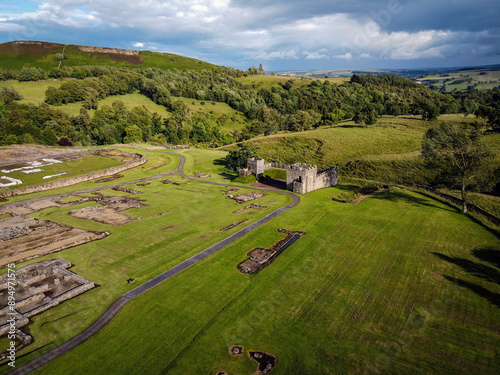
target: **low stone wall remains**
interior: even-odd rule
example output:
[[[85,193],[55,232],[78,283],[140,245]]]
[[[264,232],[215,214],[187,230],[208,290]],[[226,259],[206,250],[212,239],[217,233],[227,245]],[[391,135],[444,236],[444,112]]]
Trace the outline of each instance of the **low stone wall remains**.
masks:
[[[113,175],[139,166],[145,164],[147,160],[146,156],[136,153],[122,152],[122,155],[128,157],[134,157],[134,160],[125,164],[105,169],[104,171],[85,174],[64,180],[56,181],[45,184],[33,186],[22,189],[11,190],[0,194],[0,198],[6,198],[14,196],[27,194],[65,187],[84,182]]]

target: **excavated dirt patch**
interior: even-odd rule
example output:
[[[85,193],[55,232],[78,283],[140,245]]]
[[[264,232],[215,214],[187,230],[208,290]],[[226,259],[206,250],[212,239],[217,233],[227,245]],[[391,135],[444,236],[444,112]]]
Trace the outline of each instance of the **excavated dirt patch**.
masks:
[[[16,263],[79,245],[106,237],[110,233],[106,232],[96,232],[88,231],[49,221],[39,220],[26,216],[13,216],[13,217],[0,220],[0,268],[5,266],[10,263]]]
[[[45,146],[25,145],[10,145],[12,146],[5,147],[0,150],[0,166],[4,169],[10,169],[10,167],[23,166],[25,162],[42,159],[43,158],[55,158],[61,161],[69,161],[89,156],[84,154],[83,154],[86,150],[75,148],[71,148],[70,152],[66,149]]]
[[[244,350],[243,346],[239,345],[234,345],[236,346],[232,346],[229,350],[229,354],[232,356],[242,356],[244,352]]]
[[[268,196],[268,194],[257,192],[250,192],[252,193],[242,194],[233,197],[229,196],[228,198],[232,199],[239,203],[245,203],[259,198]]]
[[[237,213],[250,209],[256,209],[260,210],[268,208],[268,206],[265,206],[253,203],[249,205],[235,211],[232,213]]]
[[[278,255],[299,238],[307,233],[300,231],[292,231],[280,228],[278,231],[287,234],[285,238],[279,241],[274,245],[267,249],[263,248],[254,248],[247,253],[248,259],[238,264],[237,267],[242,273],[252,274],[272,262]]]
[[[88,207],[78,210],[70,211],[70,215],[81,218],[90,219],[106,224],[121,225],[138,219],[119,213],[130,208],[140,208],[145,206],[140,200],[127,197],[106,196],[100,195],[90,197],[71,195],[71,202],[61,203],[49,198],[38,200],[31,203],[25,203],[21,202],[15,205],[6,207],[0,207],[0,214],[9,214],[13,216],[0,220],[0,268],[10,263],[16,263],[58,251],[103,238],[110,234],[109,232],[93,232],[45,220],[36,220],[32,217],[25,215],[51,207],[67,207],[93,201],[102,205],[97,207]]]
[[[118,186],[114,187],[113,186],[112,190],[117,191],[124,192],[133,195],[139,194],[143,193],[141,191],[137,191],[129,188]]]
[[[258,368],[254,375],[267,374],[272,370],[276,363],[276,357],[272,354],[260,351],[248,351],[250,359],[258,363]]]
[[[72,202],[72,205],[85,202],[92,201],[100,204],[102,206],[93,206],[72,210],[68,214],[74,217],[84,219],[89,219],[106,224],[115,225],[122,225],[139,219],[137,218],[133,218],[119,212],[132,208],[139,208],[147,206],[137,199],[125,197],[107,196],[97,196],[95,197],[84,197],[82,201]]]

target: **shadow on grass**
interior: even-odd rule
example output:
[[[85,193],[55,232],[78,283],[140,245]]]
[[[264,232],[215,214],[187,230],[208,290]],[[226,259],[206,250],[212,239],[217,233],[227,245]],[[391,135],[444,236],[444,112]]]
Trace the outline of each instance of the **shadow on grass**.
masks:
[[[220,159],[215,159],[213,162],[214,165],[222,166],[226,166],[226,162],[225,158],[218,158]]]
[[[400,201],[417,206],[424,206],[431,207],[455,213],[459,211],[452,206],[446,205],[448,207],[443,207],[442,205],[438,205],[434,204],[428,199],[418,197],[410,195],[401,191],[391,190],[387,192],[373,196],[374,199],[387,200],[394,202],[398,202]]]
[[[263,177],[258,180],[258,183],[274,188],[282,190],[286,190],[286,182],[281,180],[276,179],[269,177]]]
[[[471,252],[475,257],[483,261],[490,263],[495,266],[495,267],[500,268],[500,249],[496,249],[492,247],[489,248],[480,249],[476,249]]]
[[[466,272],[472,275],[497,284],[500,285],[500,272],[495,268],[478,263],[472,261],[467,259],[454,257],[449,257],[443,254],[433,252],[431,253],[443,260],[456,265]]]
[[[443,277],[457,285],[466,288],[470,290],[476,294],[486,299],[491,303],[496,306],[500,308],[500,294],[492,292],[485,288],[477,284],[460,279],[451,277],[443,274]]]
[[[218,175],[222,176],[225,179],[229,181],[232,181],[238,177],[238,176],[227,172],[223,172]]]

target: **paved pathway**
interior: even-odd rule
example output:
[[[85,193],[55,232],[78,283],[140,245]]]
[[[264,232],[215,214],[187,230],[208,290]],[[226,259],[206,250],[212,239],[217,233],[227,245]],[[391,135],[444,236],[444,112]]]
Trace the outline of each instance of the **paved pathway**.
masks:
[[[147,181],[164,177],[175,174],[179,174],[185,178],[194,181],[206,183],[218,186],[225,186],[264,191],[279,192],[289,195],[292,199],[291,203],[284,207],[277,209],[263,218],[251,224],[228,237],[166,271],[123,295],[113,302],[105,312],[91,325],[81,333],[66,342],[34,359],[29,362],[18,367],[8,374],[15,375],[28,374],[86,341],[106,325],[122,308],[129,300],[140,295],[203,259],[214,253],[218,250],[240,238],[252,230],[265,223],[287,210],[297,205],[300,200],[296,195],[287,191],[279,191],[270,189],[223,184],[210,181],[201,180],[185,175],[183,169],[185,162],[184,156],[173,152],[168,152],[179,157],[180,159],[179,167],[175,170],[158,175],[139,180],[102,187],[82,190],[71,194],[80,194],[109,188],[115,186],[128,185],[143,181]],[[68,195],[67,193],[51,196],[54,197]],[[46,199],[50,197],[36,198],[33,200]]]

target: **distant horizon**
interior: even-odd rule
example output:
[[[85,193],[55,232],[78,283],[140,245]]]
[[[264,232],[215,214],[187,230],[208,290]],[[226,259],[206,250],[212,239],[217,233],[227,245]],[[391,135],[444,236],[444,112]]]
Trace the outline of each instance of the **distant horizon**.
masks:
[[[283,70],[271,70],[273,71],[264,70],[268,74],[273,73],[277,74],[291,72],[319,72],[326,71],[324,72],[343,71],[355,71],[359,70],[366,71],[396,71],[419,70],[425,71],[430,69],[430,71],[443,69],[444,70],[459,70],[471,68],[500,68],[500,63],[492,63],[494,64],[478,65],[446,66],[419,66],[407,68],[402,68],[396,67],[392,68],[374,67],[348,67],[332,68],[324,67],[309,69],[304,69],[294,68]],[[17,40],[0,43],[0,44],[18,42],[32,42],[51,43],[65,45],[78,45],[92,47],[116,49],[121,49],[137,51],[143,51],[163,53],[173,54],[172,52],[164,51],[130,48],[123,48],[110,45],[95,45],[71,43],[62,43],[44,40],[25,39],[27,40]],[[244,71],[253,67],[257,68],[259,67],[254,65],[243,68],[236,68]],[[230,67],[230,65],[224,65],[214,64],[221,66]],[[185,57],[192,58],[197,58],[195,57],[182,55]],[[204,62],[215,64],[209,61]]]

